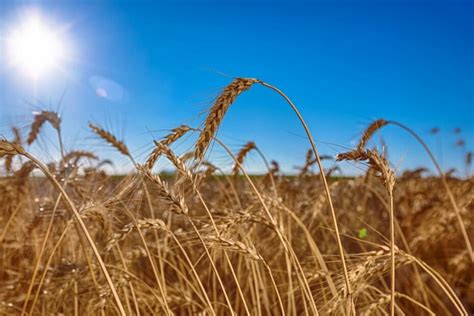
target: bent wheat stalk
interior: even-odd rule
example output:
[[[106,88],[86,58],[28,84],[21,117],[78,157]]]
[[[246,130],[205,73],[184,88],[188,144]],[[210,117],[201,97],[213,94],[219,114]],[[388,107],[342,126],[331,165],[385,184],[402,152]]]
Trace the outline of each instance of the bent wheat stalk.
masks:
[[[239,172],[239,165],[242,165],[246,156],[251,150],[256,149],[256,146],[254,142],[250,141],[241,148],[236,157],[236,158],[239,163],[240,164],[234,164],[232,171],[232,175],[235,176],[237,176]]]
[[[420,136],[411,129],[405,125],[396,121],[379,119],[370,125],[364,134],[360,143],[359,144],[358,149],[360,149],[366,144],[368,140],[373,134],[377,130],[385,126],[390,124],[398,127],[404,130],[413,136],[426,152],[430,158],[438,173],[441,178],[442,183],[447,193],[449,199],[455,211],[456,216],[472,263],[474,263],[474,253],[473,248],[471,243],[463,220],[460,211],[453,194],[446,180],[446,175],[445,175],[433,154],[427,145]]]
[[[456,217],[457,219],[470,256],[471,262],[474,263],[474,255],[473,248],[471,243],[463,220],[461,216],[461,213],[455,199],[453,194],[446,180],[446,176],[445,175],[433,154],[429,148],[423,140],[413,130],[406,126],[398,122],[394,121],[387,121],[388,124],[391,124],[399,127],[406,131],[414,137],[422,146],[429,156],[441,178],[444,187],[448,195],[448,197],[455,211]]]
[[[330,209],[333,223],[335,229],[336,239],[337,241],[340,259],[342,263],[347,294],[351,304],[350,308],[352,313],[354,313],[354,304],[352,300],[352,293],[348,275],[346,263],[344,255],[344,251],[340,237],[337,219],[330,192],[323,166],[311,133],[307,125],[302,116],[297,108],[289,98],[280,89],[261,80],[257,80],[261,85],[270,89],[276,92],[283,97],[290,106],[297,116],[303,127],[310,143],[316,158],[318,167],[320,171],[320,176],[324,186]]]

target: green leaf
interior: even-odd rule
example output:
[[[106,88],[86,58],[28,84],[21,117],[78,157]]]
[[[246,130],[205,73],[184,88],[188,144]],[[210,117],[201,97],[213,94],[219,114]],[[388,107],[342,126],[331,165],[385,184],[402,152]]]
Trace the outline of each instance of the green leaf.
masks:
[[[361,228],[358,233],[358,237],[362,239],[363,238],[367,237],[367,229],[365,228]]]

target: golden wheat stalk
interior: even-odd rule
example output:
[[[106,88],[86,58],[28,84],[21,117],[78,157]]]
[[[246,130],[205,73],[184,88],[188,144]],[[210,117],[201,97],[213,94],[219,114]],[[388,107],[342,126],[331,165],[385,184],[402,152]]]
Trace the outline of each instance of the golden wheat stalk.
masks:
[[[2,139],[0,139],[0,158],[6,156],[16,155],[20,154],[20,155],[25,153],[25,151],[21,144],[9,142],[9,141]]]
[[[15,127],[12,127],[12,132],[14,136],[14,140],[11,143],[22,144],[22,139],[21,134],[19,129]],[[13,159],[14,155],[7,155],[5,158],[5,168],[7,172],[11,172],[12,170]]]
[[[182,137],[189,131],[192,129],[188,126],[186,125],[182,125],[180,126],[175,128],[170,131],[172,132],[167,135],[163,139],[158,142],[155,142],[156,146],[151,153],[145,163],[145,167],[149,168],[147,169],[152,169],[159,157],[161,152],[160,151],[160,147],[159,149],[158,144],[160,144],[168,146],[175,142]]]
[[[149,169],[142,165],[137,165],[137,170],[141,173],[153,183],[156,185],[159,194],[163,199],[170,207],[170,210],[178,214],[184,215],[188,214],[188,209],[183,197],[178,195],[169,188],[168,184],[161,179],[159,175],[152,173]]]
[[[343,268],[345,284],[346,284],[346,290],[345,294],[349,303],[350,314],[355,312],[355,305],[352,296],[352,292],[347,273],[347,267],[342,242],[339,233],[339,228],[335,210],[333,204],[331,195],[325,174],[323,166],[312,135],[309,128],[299,110],[287,95],[281,90],[276,87],[261,80],[257,80],[258,83],[274,91],[282,97],[293,110],[304,129],[310,143],[316,159],[318,167],[320,171],[320,176],[324,186],[325,192],[329,205],[338,247],[339,255]]]
[[[224,89],[211,108],[206,119],[204,127],[197,141],[195,148],[195,160],[200,161],[204,158],[205,153],[217,131],[228,109],[241,93],[249,89],[258,80],[251,78],[237,78],[229,85]]]
[[[380,174],[389,197],[390,203],[389,213],[390,221],[390,238],[391,260],[391,299],[390,303],[392,316],[395,314],[395,247],[394,220],[393,194],[393,190],[395,183],[395,174],[391,169],[387,160],[378,153],[377,150],[371,150],[367,149],[364,151],[362,147],[350,152],[337,155],[337,160],[357,160],[355,161],[367,160],[370,167]],[[367,140],[370,136],[370,133],[364,134],[360,143],[364,143],[363,139]],[[367,129],[373,132],[375,129],[370,127],[377,126],[373,124]]]
[[[367,143],[370,139],[375,133],[378,130],[388,124],[388,122],[383,119],[379,119],[370,124],[364,132],[361,138],[357,147],[358,150],[363,150],[366,146]]]
[[[116,136],[102,128],[92,123],[89,123],[89,126],[93,132],[103,139],[108,143],[115,148],[121,153],[126,156],[131,157],[130,153],[127,147],[123,141],[119,140]]]
[[[91,152],[82,150],[74,150],[76,151],[71,151],[66,154],[63,158],[61,162],[61,164],[65,164],[71,162],[71,160],[73,165],[76,165],[81,158],[86,158],[92,160],[98,160],[98,156],[95,154]]]
[[[242,165],[246,156],[247,156],[250,151],[256,148],[256,146],[254,142],[250,141],[244,146],[242,148],[238,153],[236,156],[236,161],[233,166],[232,171],[232,175],[235,176],[239,173],[240,168]]]
[[[27,144],[30,145],[36,140],[41,130],[41,129],[45,122],[49,122],[58,132],[60,129],[61,119],[57,112],[49,111],[44,110],[36,114],[33,121],[27,140]]]

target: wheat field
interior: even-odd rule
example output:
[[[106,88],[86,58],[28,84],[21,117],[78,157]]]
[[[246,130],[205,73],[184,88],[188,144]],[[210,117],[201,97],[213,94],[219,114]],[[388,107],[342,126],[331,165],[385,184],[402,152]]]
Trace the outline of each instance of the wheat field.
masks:
[[[474,217],[474,178],[458,179],[444,173],[424,141],[408,127],[398,122],[380,119],[369,125],[354,148],[333,157],[320,154],[306,123],[291,99],[277,88],[261,80],[250,78],[236,78],[217,96],[201,126],[178,126],[161,139],[156,139],[146,159],[136,159],[124,141],[96,123],[89,123],[90,133],[118,152],[134,166],[134,172],[121,176],[109,174],[106,167],[113,163],[94,152],[66,148],[62,139],[63,126],[58,112],[44,110],[34,116],[27,135],[17,128],[12,128],[14,138],[0,140],[0,156],[6,175],[0,179],[0,315],[471,315],[474,311],[474,255],[471,243]],[[291,107],[306,133],[309,149],[297,175],[287,175],[280,171],[278,162],[270,160],[252,140],[236,152],[218,138],[218,130],[228,109],[238,97],[255,85],[260,85],[278,94]],[[417,140],[421,150],[432,159],[434,174],[424,168],[396,174],[383,148],[372,147],[370,139],[389,125],[403,130],[405,137]],[[42,132],[46,124],[56,130],[61,157],[58,161],[41,161],[28,150]],[[339,160],[363,165],[365,174],[356,177],[336,176]],[[248,174],[244,161],[251,155],[262,160],[268,170],[262,175]],[[232,166],[217,166],[207,159],[212,148],[221,148],[232,161]],[[195,145],[189,152],[176,152],[175,145],[185,136],[195,136]],[[167,161],[173,168],[173,173],[164,173],[157,166],[157,160]],[[324,170],[323,160],[334,160],[334,167]]]

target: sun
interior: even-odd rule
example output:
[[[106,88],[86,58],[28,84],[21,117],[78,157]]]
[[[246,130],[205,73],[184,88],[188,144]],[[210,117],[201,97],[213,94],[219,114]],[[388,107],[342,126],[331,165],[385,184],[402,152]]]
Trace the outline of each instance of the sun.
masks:
[[[64,42],[59,33],[55,32],[41,20],[39,16],[30,16],[11,32],[7,39],[7,50],[11,64],[25,74],[35,79],[45,75],[55,68],[59,67],[61,62],[65,57],[66,52]]]

